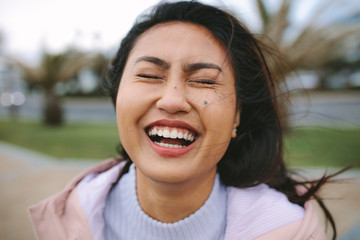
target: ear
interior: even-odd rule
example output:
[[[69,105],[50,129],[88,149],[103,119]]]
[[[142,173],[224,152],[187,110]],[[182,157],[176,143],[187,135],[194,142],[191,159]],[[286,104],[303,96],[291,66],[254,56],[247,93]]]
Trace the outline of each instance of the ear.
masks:
[[[241,113],[240,109],[238,109],[235,116],[234,123],[233,127],[232,138],[235,138],[237,136],[237,132],[236,132],[238,125],[239,127],[240,121],[240,117]]]

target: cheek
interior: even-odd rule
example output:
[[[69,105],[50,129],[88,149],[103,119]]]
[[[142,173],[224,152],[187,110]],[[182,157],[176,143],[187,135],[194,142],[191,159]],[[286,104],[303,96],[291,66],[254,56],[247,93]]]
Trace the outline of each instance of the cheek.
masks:
[[[232,131],[235,119],[235,108],[236,107],[222,104],[215,104],[211,105],[211,104],[203,109],[203,120],[207,126],[208,129],[214,131],[222,136],[226,131],[227,133]]]
[[[232,133],[235,120],[236,104],[235,94],[234,93],[223,95],[218,92],[214,92],[212,95],[208,94],[203,100],[201,104],[203,105],[202,117],[203,121],[207,128],[207,130],[212,132],[222,138],[221,140],[223,141],[228,138],[230,138]]]
[[[198,93],[196,99],[197,105],[203,107],[204,111],[210,111],[210,115],[212,111],[215,114],[219,113],[228,114],[223,117],[228,117],[226,116],[232,117],[231,111],[233,113],[236,107],[236,97],[234,92],[232,91],[228,91],[210,90],[212,91],[207,91],[201,94]],[[224,116],[222,115],[218,115],[222,117]]]
[[[129,135],[139,135],[139,130],[144,126],[140,126],[140,122],[146,114],[152,107],[154,101],[153,99],[152,92],[138,84],[128,83],[130,84],[126,84],[120,85],[117,97],[116,110],[117,121],[119,132],[121,137],[122,133]]]
[[[136,125],[141,114],[142,110],[139,106],[141,106],[140,102],[141,98],[137,97],[138,95],[136,89],[126,86],[128,85],[124,85],[119,87],[116,104],[116,110],[117,124],[120,138],[121,142],[124,142],[132,136],[135,136],[139,134]]]
[[[122,84],[124,85],[120,85],[118,92],[117,98],[116,113],[118,117],[118,118],[122,119],[123,118],[131,117],[131,118],[141,113],[144,107],[145,107],[146,99],[145,91],[133,84]]]
[[[129,118],[133,112],[134,111],[130,111],[131,105],[132,105],[131,102],[133,102],[133,94],[125,89],[122,88],[124,87],[119,87],[116,104],[116,113],[118,124],[119,127],[121,123],[127,119],[125,118]]]

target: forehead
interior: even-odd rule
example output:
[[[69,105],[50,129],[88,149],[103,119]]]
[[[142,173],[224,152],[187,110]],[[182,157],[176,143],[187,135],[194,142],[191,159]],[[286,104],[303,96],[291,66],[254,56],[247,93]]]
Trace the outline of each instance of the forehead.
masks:
[[[211,32],[204,27],[192,23],[176,22],[169,22],[156,25],[146,31],[139,37],[130,53],[130,58],[133,56],[146,55],[162,57],[171,61],[182,61],[191,59],[194,60],[204,60],[209,59],[216,62],[221,61],[226,61],[226,47],[215,38]]]

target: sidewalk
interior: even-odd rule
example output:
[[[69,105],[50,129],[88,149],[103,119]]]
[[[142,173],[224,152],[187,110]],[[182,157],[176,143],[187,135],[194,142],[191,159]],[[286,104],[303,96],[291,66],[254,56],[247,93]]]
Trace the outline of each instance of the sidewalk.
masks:
[[[0,204],[0,239],[13,240],[22,240],[35,239],[32,230],[31,224],[27,215],[27,207],[32,204],[61,190],[69,180],[81,171],[97,163],[93,161],[59,160],[15,146],[0,142],[0,189],[1,193]],[[338,238],[343,240],[360,239],[360,172],[358,171],[350,171],[341,176],[350,179],[326,186],[322,192],[326,203],[335,218],[338,230],[338,236],[343,236],[346,234],[358,236],[359,238]],[[304,169],[305,175],[311,177],[318,177],[323,173],[323,169]]]
[[[66,184],[70,180],[79,172],[96,163],[87,161],[81,162],[77,162],[71,161],[61,162],[50,157],[0,142],[0,190],[1,194],[0,203],[0,239],[9,240],[36,240],[27,214],[27,207],[61,190]]]

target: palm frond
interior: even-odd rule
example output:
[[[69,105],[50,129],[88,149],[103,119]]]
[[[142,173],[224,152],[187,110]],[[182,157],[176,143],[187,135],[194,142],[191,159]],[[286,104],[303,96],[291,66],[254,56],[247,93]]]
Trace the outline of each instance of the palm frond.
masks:
[[[57,82],[61,82],[69,80],[74,77],[75,77],[78,72],[83,68],[86,66],[90,66],[92,62],[90,58],[82,54],[78,54],[78,55],[72,57],[63,62],[61,66],[59,67],[58,72],[56,78]]]
[[[11,61],[15,66],[19,68],[22,74],[25,81],[32,84],[41,84],[41,83],[43,80],[44,73],[41,69],[37,67],[33,67],[29,66],[23,62],[17,59],[12,58]]]

